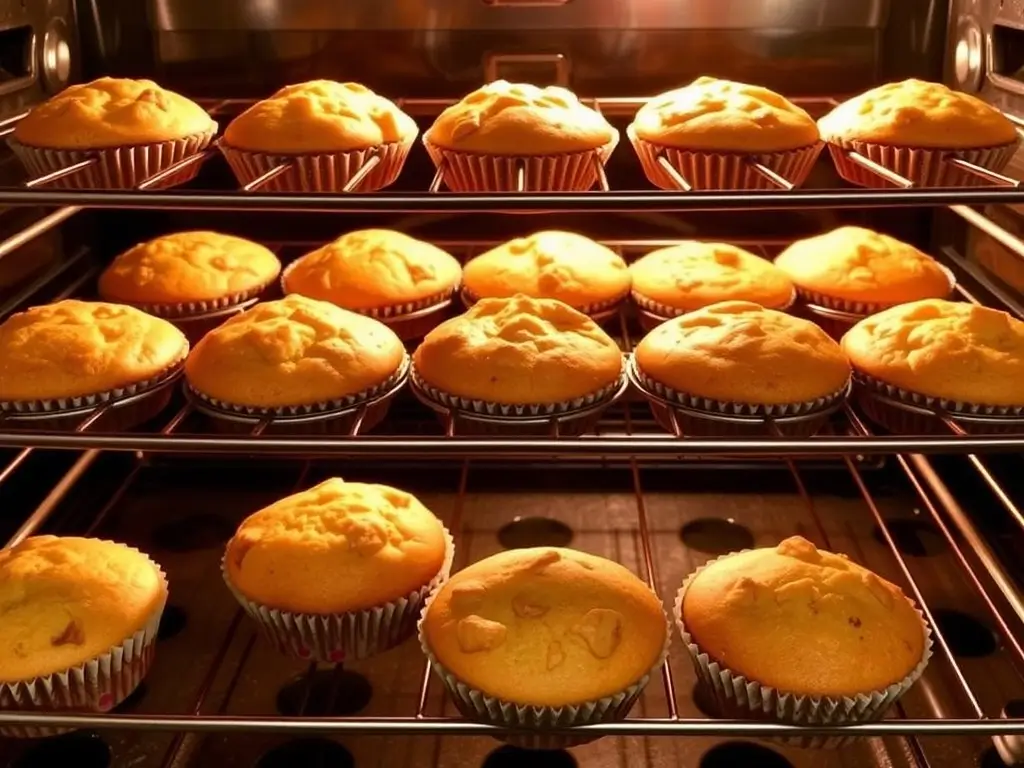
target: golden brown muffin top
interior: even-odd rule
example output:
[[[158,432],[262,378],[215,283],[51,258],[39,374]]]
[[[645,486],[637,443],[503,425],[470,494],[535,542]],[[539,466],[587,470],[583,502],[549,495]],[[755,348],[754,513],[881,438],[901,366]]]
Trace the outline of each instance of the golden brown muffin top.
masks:
[[[454,257],[436,246],[393,230],[368,229],[350,232],[302,257],[289,267],[284,279],[285,293],[295,293],[330,302],[351,310],[360,311],[390,307],[418,301],[452,291],[459,284],[462,269]]]
[[[256,103],[231,121],[224,133],[224,141],[233,148],[257,152],[290,154],[343,152],[370,148],[385,144],[413,140],[418,133],[416,122],[391,101],[358,83],[315,80],[283,87],[268,98]]]
[[[65,300],[52,304],[39,306],[11,316],[0,325],[0,401],[33,401],[93,395],[148,381],[170,371],[184,359],[190,349],[185,336],[170,323],[128,306],[98,302]]]
[[[162,608],[167,596],[167,584],[158,567],[146,555],[124,545],[92,538],[41,536],[28,538],[11,548],[0,551],[0,647],[5,649],[0,656],[0,682],[13,682],[58,673],[104,654],[139,630]]]
[[[277,408],[327,403],[383,385],[400,369],[406,352],[395,333],[375,319],[339,308],[332,304],[294,294],[283,299],[259,304],[233,317],[203,337],[186,360],[185,372],[190,386],[204,396],[232,405],[260,408]]]
[[[99,293],[108,300],[141,305],[170,304],[216,300],[255,291],[272,283],[280,272],[280,263],[274,254],[263,246],[242,238],[206,231],[194,231],[169,234],[138,244],[116,257],[99,279]]]
[[[1014,124],[998,110],[975,96],[950,89],[946,85],[914,79],[879,86],[840,104],[819,120],[819,127],[823,138],[828,141],[860,141],[904,147],[957,149],[995,146],[1017,141],[1018,137]]]
[[[587,316],[556,300],[531,298],[518,295],[507,299],[482,299],[464,314],[446,321],[429,333],[413,354],[417,375],[428,384],[450,395],[492,403],[511,404],[556,404],[593,394],[617,382],[621,375],[622,355],[614,340]]]
[[[16,140],[28,146],[61,149],[100,149],[171,141],[217,130],[217,124],[202,107],[185,97],[161,87],[152,81],[104,77],[88,83],[71,86],[34,108],[17,123],[13,136]]]
[[[636,365],[646,376],[679,392],[726,402],[773,405],[805,403],[837,393],[846,385],[850,375],[849,363],[838,344],[814,323],[748,302],[731,301],[718,303],[667,321],[650,332],[642,339],[635,352]]]
[[[950,278],[935,259],[912,246],[887,235],[859,227],[844,226],[827,233],[795,242],[780,254],[774,263],[803,289],[839,299],[880,304],[894,304],[925,298],[939,298],[947,296],[951,291]]]
[[[690,581],[682,603],[683,624],[699,648],[732,672],[787,693],[816,696],[850,696],[878,691],[905,678],[922,661],[925,651],[925,626],[913,604],[898,587],[842,556],[819,550],[807,540],[795,535],[776,546],[729,555],[710,564]]]
[[[653,251],[630,265],[634,294],[677,310],[692,311],[721,301],[736,300],[753,302],[769,308],[784,308],[794,300],[794,288],[790,279],[770,262],[736,246],[720,243],[686,241]]]
[[[231,584],[250,600],[270,608],[305,614],[328,614],[362,610],[403,598],[425,586],[440,573],[446,557],[446,538],[442,524],[415,496],[388,486],[345,481],[333,477],[309,489],[280,500],[246,518],[227,545],[225,563]]]
[[[500,155],[544,155],[595,150],[617,140],[617,132],[600,113],[582,104],[572,91],[555,86],[543,87],[497,80],[474,91],[442,112],[424,136],[425,140],[441,148],[458,151]]]
[[[818,127],[807,112],[773,91],[763,87],[703,76],[696,79],[690,85],[664,93],[651,99],[636,114],[632,127],[638,138],[664,146],[702,151],[745,152],[773,152],[797,149],[816,144],[819,139]]]
[[[466,264],[463,280],[465,288],[476,298],[508,298],[518,293],[537,298],[557,299],[577,309],[618,298],[629,291],[630,277],[624,260],[611,249],[582,235],[560,231],[541,231],[528,236],[511,240],[482,253]]]
[[[618,563],[571,549],[546,547],[506,551],[475,563],[455,574],[440,590],[424,614],[421,637],[439,662],[459,680],[489,695],[518,704],[557,706],[581,703],[613,695],[638,682],[656,665],[666,644],[667,622],[659,599],[639,578]]]
[[[842,345],[855,369],[887,384],[933,397],[964,403],[998,406],[1024,406],[1024,323],[1005,312],[964,302],[927,299],[896,306],[862,320],[842,337]]]

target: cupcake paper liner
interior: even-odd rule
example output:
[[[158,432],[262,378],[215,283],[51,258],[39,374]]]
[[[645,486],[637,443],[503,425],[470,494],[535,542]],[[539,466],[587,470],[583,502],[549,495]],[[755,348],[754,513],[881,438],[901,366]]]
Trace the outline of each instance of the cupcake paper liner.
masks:
[[[472,193],[489,192],[517,192],[589,191],[597,183],[598,177],[594,162],[606,163],[619,141],[617,132],[614,140],[596,150],[550,155],[527,155],[507,156],[462,152],[445,149],[431,143],[424,136],[424,144],[435,166],[444,167],[443,180],[448,189],[454,192]],[[525,171],[525,189],[518,189],[518,170],[522,166]]]
[[[648,331],[666,321],[693,311],[693,309],[683,309],[658,302],[633,290],[628,294],[640,311],[641,324]],[[798,295],[795,289],[788,302],[781,306],[770,307],[763,304],[767,308],[779,311],[788,311],[794,304]]]
[[[771,434],[773,423],[782,434],[793,436],[809,436],[815,434],[845,400],[850,389],[849,381],[842,389],[829,395],[798,403],[764,404],[722,401],[681,392],[659,382],[643,373],[632,358],[627,368],[628,375],[633,383],[648,400],[657,421],[669,432],[674,432],[669,408],[673,411],[684,435],[704,436],[708,435]]]
[[[205,315],[224,312],[252,302],[262,296],[276,282],[273,280],[245,291],[241,291],[214,299],[172,303],[155,303],[121,302],[132,306],[151,315],[172,321],[186,321],[201,318]]]
[[[404,140],[365,149],[333,153],[311,154],[278,154],[249,151],[232,147],[222,139],[217,144],[240,184],[247,185],[282,164],[292,163],[292,168],[259,187],[257,192],[342,192],[347,184],[372,157],[379,156],[381,161],[362,181],[354,192],[371,192],[380,190],[394,183],[400,174],[417,136],[413,134]]]
[[[232,584],[223,558],[221,564],[222,575],[226,585],[250,618],[258,623],[264,636],[283,654],[305,660],[327,663],[337,663],[368,658],[395,647],[414,635],[421,612],[428,597],[449,578],[454,558],[454,540],[448,529],[444,527],[445,553],[441,569],[431,581],[409,594],[379,606],[352,612],[332,614],[300,614],[271,608],[250,600]]]
[[[589,316],[592,320],[599,321],[605,320],[618,313],[620,307],[629,295],[627,291],[616,297],[583,305],[569,305],[578,311]],[[460,293],[460,297],[464,305],[469,308],[479,301],[480,297],[475,294],[463,285]]]
[[[83,663],[57,673],[17,682],[0,682],[0,710],[47,713],[68,712],[108,712],[127,698],[138,686],[147,673],[154,658],[159,625],[166,602],[166,597],[139,629],[106,652]],[[73,729],[44,726],[12,726],[0,726],[0,735],[18,738],[35,738],[65,733]],[[156,563],[152,564],[158,569],[166,595],[167,583],[166,574]]]
[[[937,398],[891,385],[858,371],[854,373],[858,404],[870,420],[897,434],[947,434],[951,431],[933,411],[943,411],[966,432],[984,434],[1009,434],[1024,433],[1024,406],[995,406]]]
[[[890,188],[892,184],[879,175],[855,163],[848,154],[851,150],[912,182],[919,187],[958,187],[987,185],[991,182],[946,162],[947,157],[953,156],[999,173],[1009,164],[1019,145],[1019,140],[1008,144],[974,149],[934,149],[899,147],[854,140],[838,140],[829,142],[828,147],[839,175],[851,184],[875,188]]]
[[[474,721],[523,730],[516,733],[495,735],[496,738],[518,747],[532,749],[561,749],[591,742],[601,737],[567,735],[545,732],[552,728],[565,728],[624,720],[651,678],[657,674],[668,658],[671,642],[671,627],[666,615],[666,637],[663,649],[657,661],[646,674],[634,683],[616,694],[591,701],[557,707],[517,704],[487,694],[461,681],[440,662],[429,647],[423,629],[424,617],[436,595],[436,590],[427,599],[417,627],[420,645],[433,670],[443,682],[455,705],[464,716]]]
[[[48,185],[51,188],[84,190],[91,189],[127,189],[136,187],[147,179],[206,149],[216,134],[216,127],[206,132],[175,140],[149,144],[103,149],[59,149],[29,146],[10,137],[8,144],[32,177],[39,177],[96,157],[98,162]],[[201,163],[194,163],[163,181],[157,188],[168,188],[186,183],[198,174]]]
[[[749,679],[725,667],[700,648],[686,629],[682,617],[682,605],[688,587],[701,572],[717,561],[748,550],[743,550],[710,560],[687,577],[677,595],[674,604],[674,617],[681,636],[692,661],[699,683],[719,709],[721,715],[729,718],[767,720],[794,725],[848,725],[873,722],[881,719],[888,708],[908,690],[922,675],[932,655],[931,630],[923,614],[915,607],[924,628],[924,652],[921,660],[905,678],[885,688],[852,696],[834,697],[817,697],[781,691]],[[854,737],[818,736],[792,736],[776,740],[790,746],[834,748],[850,742]]]
[[[732,152],[690,151],[656,144],[637,137],[631,125],[626,133],[637,154],[645,174],[651,183],[664,190],[679,191],[679,186],[657,161],[663,155],[670,165],[678,171],[694,190],[778,190],[778,186],[764,177],[750,166],[753,160],[761,163],[797,188],[804,183],[812,170],[823,147],[820,142],[805,147],[787,151],[751,154]]]

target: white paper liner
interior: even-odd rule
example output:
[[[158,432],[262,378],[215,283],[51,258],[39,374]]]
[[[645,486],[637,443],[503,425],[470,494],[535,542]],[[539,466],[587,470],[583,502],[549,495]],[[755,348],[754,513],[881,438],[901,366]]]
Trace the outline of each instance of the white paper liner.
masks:
[[[215,125],[210,131],[175,140],[141,145],[99,149],[57,149],[25,145],[13,138],[8,138],[8,144],[32,177],[37,178],[93,158],[98,158],[98,162],[70,175],[54,181],[48,186],[52,188],[87,190],[92,189],[125,189],[134,188],[147,179],[206,149],[216,134]],[[186,183],[198,174],[201,163],[194,163],[159,183],[156,188],[167,188]]]
[[[432,295],[398,304],[366,308],[358,308],[346,306],[339,304],[342,308],[383,321],[401,321],[408,315],[432,308],[439,308],[448,304],[459,289],[459,284],[457,283]],[[287,282],[290,274],[303,258],[299,258],[285,268],[280,278],[281,291],[285,295],[297,294],[301,292],[289,289]]]
[[[57,673],[18,682],[0,682],[0,710],[48,713],[65,711],[82,712],[108,712],[126,699],[138,686],[147,673],[153,661],[160,622],[165,607],[168,584],[166,575],[159,565],[147,557],[159,574],[165,598],[138,630],[103,654],[76,666]],[[72,729],[43,726],[12,726],[0,726],[0,735],[18,738],[35,738],[65,733]]]
[[[115,403],[120,400],[160,388],[178,377],[182,372],[184,361],[188,351],[187,347],[176,362],[154,377],[117,388],[93,394],[61,398],[43,399],[27,401],[0,401],[0,413],[25,414],[51,413],[56,416],[66,411],[75,411],[93,407],[108,402]]]
[[[634,382],[642,392],[646,390],[662,399],[690,409],[728,416],[757,417],[772,417],[776,418],[808,415],[817,411],[828,409],[846,397],[850,388],[849,380],[839,391],[812,400],[795,403],[773,404],[763,404],[722,401],[682,392],[661,383],[647,375],[638,366],[634,356],[630,369]]]
[[[421,378],[412,364],[410,377],[414,386],[422,392],[430,399],[453,411],[461,411],[486,416],[508,418],[534,418],[557,415],[591,407],[611,398],[622,388],[625,371],[625,361],[615,382],[584,396],[556,403],[508,404],[472,399],[446,393],[430,384]]]
[[[592,318],[605,316],[617,310],[629,295],[628,290],[615,297],[582,305],[570,304],[572,308]],[[479,301],[481,298],[463,285],[460,292],[460,297],[464,305],[469,308]],[[546,298],[536,296],[532,298]]]
[[[231,403],[208,396],[188,384],[189,392],[215,409],[231,413],[250,416],[264,416],[291,417],[322,414],[354,408],[386,392],[395,387],[408,376],[411,365],[410,357],[406,353],[399,368],[390,376],[379,384],[368,389],[332,400],[313,403],[292,405],[272,408]]]
[[[587,151],[548,155],[536,155],[504,156],[454,151],[439,147],[424,137],[424,145],[436,168],[444,165],[443,182],[452,192],[517,192],[589,191],[596,183],[599,177],[594,163],[606,164],[620,138],[616,132],[613,140],[602,147]],[[525,183],[521,191],[518,186],[518,175],[520,167],[524,169]]]
[[[1014,406],[998,406],[981,404],[943,398],[937,398],[891,385],[857,371],[854,375],[854,379],[857,384],[871,391],[883,394],[895,400],[899,400],[920,407],[946,411],[952,416],[962,415],[967,416],[1019,418],[1024,417],[1024,405]]]
[[[924,652],[921,660],[905,678],[883,689],[865,692],[851,697],[817,697],[781,691],[749,679],[726,668],[701,649],[687,631],[683,622],[682,605],[688,587],[701,572],[718,561],[751,550],[747,549],[713,558],[687,577],[677,594],[673,609],[676,625],[693,664],[699,682],[722,711],[730,714],[748,712],[751,719],[770,720],[793,725],[847,725],[877,721],[883,717],[887,709],[921,677],[932,655],[931,630],[923,614],[914,606],[924,629]],[[792,746],[834,748],[850,741],[853,737],[819,736],[795,736],[778,739]]]
[[[876,173],[853,162],[847,153],[853,151],[913,182],[919,187],[959,187],[988,185],[993,183],[944,161],[952,156],[999,173],[1010,163],[1021,141],[990,147],[967,149],[931,149],[899,147],[860,141],[838,139],[829,141],[828,147],[839,175],[851,184],[875,188],[891,188],[892,184]]]
[[[445,542],[445,553],[441,568],[433,579],[418,589],[390,602],[364,610],[334,614],[299,614],[268,607],[250,600],[231,583],[224,557],[221,562],[222,576],[226,585],[248,615],[259,624],[264,635],[281,653],[301,659],[326,663],[337,663],[368,658],[395,647],[414,635],[421,612],[428,597],[448,579],[454,559],[454,540],[448,529],[442,525]]]
[[[871,302],[860,300],[845,299],[825,294],[805,287],[797,286],[796,290],[801,300],[808,304],[857,316],[861,319],[902,303],[917,299],[908,299],[904,301],[884,302]],[[943,296],[923,297],[916,298],[946,298],[953,294],[956,288],[956,278],[952,271],[940,263],[940,267],[947,277],[949,285],[948,291]]]
[[[632,289],[630,296],[635,304],[643,311],[667,320],[683,315],[701,308],[697,307],[685,309],[658,302]],[[768,309],[773,309],[777,311],[785,311],[791,308],[795,302],[798,294],[795,288],[787,301],[781,305],[771,306],[764,304],[759,304]],[[738,300],[751,300],[749,299],[722,298],[715,301]],[[708,306],[714,302],[709,302],[703,306]]]
[[[296,192],[341,192],[355,174],[374,156],[380,156],[380,162],[361,182],[353,192],[372,192],[385,188],[397,180],[419,132],[397,142],[392,142],[369,148],[344,152],[312,154],[278,154],[249,151],[231,147],[222,138],[217,144],[240,184],[247,185],[282,164],[291,163],[295,167],[260,186],[256,191],[281,193]]]
[[[489,695],[464,683],[440,663],[428,645],[423,628],[424,618],[439,590],[428,597],[417,625],[418,636],[421,647],[433,670],[442,680],[455,705],[465,716],[487,724],[523,729],[523,733],[495,736],[499,739],[520,747],[536,749],[560,749],[590,742],[600,737],[576,737],[543,732],[548,729],[581,726],[624,720],[650,680],[666,663],[671,645],[671,625],[666,615],[666,640],[657,661],[644,676],[620,692],[600,699],[556,707],[518,704]],[[652,590],[659,603],[661,598]]]
[[[778,186],[753,169],[751,161],[759,162],[796,187],[804,184],[824,146],[819,142],[805,147],[787,151],[759,153],[692,151],[656,144],[637,137],[632,124],[627,130],[627,135],[637,154],[646,176],[651,183],[664,190],[680,191],[678,185],[657,161],[662,155],[695,190],[779,190]]]

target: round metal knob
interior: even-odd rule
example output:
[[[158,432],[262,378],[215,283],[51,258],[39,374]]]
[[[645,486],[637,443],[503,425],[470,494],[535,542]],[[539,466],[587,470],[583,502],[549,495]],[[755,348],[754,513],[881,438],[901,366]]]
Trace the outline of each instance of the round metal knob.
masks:
[[[970,17],[961,17],[958,21],[956,43],[954,51],[954,75],[958,86],[965,90],[976,91],[981,88],[984,71],[984,37],[978,24]]]
[[[67,83],[71,73],[71,51],[67,26],[62,19],[56,18],[51,20],[47,26],[43,39],[41,54],[41,71],[43,84],[47,91],[54,92],[61,90]]]

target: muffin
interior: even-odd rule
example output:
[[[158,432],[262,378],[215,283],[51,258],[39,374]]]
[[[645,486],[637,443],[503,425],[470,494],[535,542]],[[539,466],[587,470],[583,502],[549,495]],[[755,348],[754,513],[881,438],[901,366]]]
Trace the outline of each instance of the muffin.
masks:
[[[545,432],[557,421],[560,427],[584,429],[593,424],[591,419],[624,391],[623,358],[617,344],[591,319],[560,301],[518,295],[505,299],[482,299],[464,314],[447,321],[429,333],[414,352],[412,379],[415,392],[429,405],[447,415],[466,421],[510,428],[534,426]]]
[[[618,142],[618,133],[599,112],[584,105],[572,92],[558,86],[540,87],[497,80],[478,89],[443,111],[424,135],[424,144],[435,165],[441,168],[444,182],[450,190],[457,192],[578,191],[590,190],[598,179],[598,167],[606,162]]]
[[[437,517],[411,494],[385,485],[358,483],[331,478],[305,491],[284,498],[244,519],[227,546],[222,565],[225,582],[251,618],[258,622],[267,638],[282,652],[303,659],[334,663],[365,658],[392,648],[413,635],[426,596],[448,578],[454,553],[453,539]]]
[[[509,298],[519,293],[535,298],[556,299],[595,319],[603,319],[614,313],[629,292],[630,278],[625,261],[611,249],[579,234],[559,231],[541,231],[526,237],[514,239],[480,254],[466,264],[463,277],[463,299],[468,307],[481,298]]]
[[[680,183],[658,163],[662,156],[691,190],[746,189],[777,189],[778,185],[753,168],[752,162],[760,163],[794,187],[803,184],[821,151],[818,127],[806,111],[766,88],[704,76],[696,79],[690,85],[656,96],[640,108],[627,132],[649,180],[661,189],[680,190]]]
[[[805,306],[823,328],[840,334],[864,317],[894,305],[926,298],[944,298],[952,294],[956,278],[933,258],[910,245],[889,236],[859,227],[844,226],[824,234],[797,241],[784,250],[774,264],[789,276]]]
[[[113,410],[105,415],[105,426],[127,428],[154,415],[166,405],[171,395],[170,384],[177,378],[190,347],[184,335],[170,323],[128,306],[107,303],[66,300],[12,315],[0,325],[0,410],[17,420],[44,418],[48,424],[75,427],[85,418],[85,411],[107,402]]]
[[[253,301],[277,280],[281,267],[275,255],[262,245],[238,237],[205,231],[169,234],[138,244],[116,257],[99,278],[98,291],[103,299],[134,306],[150,314],[169,319],[187,331],[202,326],[202,330],[210,330],[225,316],[239,310]]]
[[[203,410],[221,421],[251,427],[270,416],[272,428],[319,427],[348,430],[363,408],[362,427],[368,429],[383,417],[391,397],[403,383],[408,370],[407,356],[399,337],[379,321],[326,303],[295,294],[280,300],[263,303],[233,317],[203,337],[186,360],[185,373],[189,388]]]
[[[523,739],[531,746],[563,746],[566,739],[543,734],[546,728],[583,725],[624,719],[650,678],[666,660],[670,640],[666,617],[660,600],[643,581],[618,563],[571,549],[546,547],[505,551],[464,568],[429,598],[419,625],[419,640],[436,673],[444,682],[455,704],[466,716],[478,721],[534,731],[533,738]]]
[[[944,428],[929,411],[940,408],[971,431],[1017,431],[1024,411],[1024,323],[1005,312],[969,303],[927,299],[896,306],[860,321],[842,339],[842,346],[853,366],[864,410],[873,420],[897,432],[936,431]]]
[[[437,324],[450,304],[461,278],[461,266],[455,258],[440,248],[393,230],[367,229],[348,233],[288,265],[282,280],[283,291],[333,303],[340,307],[376,318],[392,328],[403,338],[419,338]]]
[[[290,165],[289,170],[259,185],[258,191],[289,192],[310,192],[375,191],[390,185],[397,179],[418,134],[416,122],[392,102],[358,83],[315,80],[284,87],[268,98],[253,105],[229,123],[219,146],[240,183],[248,185],[281,165]],[[354,178],[370,161],[377,164],[360,180]]]
[[[636,385],[651,403],[656,419],[667,429],[674,433],[673,415],[686,434],[720,434],[773,431],[773,427],[791,434],[813,434],[844,400],[850,379],[850,365],[838,344],[812,322],[748,302],[733,301],[718,303],[667,321],[646,335],[636,348],[630,373]]]
[[[159,566],[139,551],[121,544],[90,538],[37,536],[0,551],[0,646],[7,650],[0,657],[0,710],[108,712],[135,691],[153,661],[159,624],[168,594],[167,580]],[[60,729],[30,726],[6,726],[0,731],[7,736],[34,737],[56,734]]]
[[[49,184],[54,187],[81,189],[125,189],[135,187],[145,180],[204,150],[217,132],[218,125],[198,104],[151,81],[104,77],[89,83],[71,86],[34,108],[17,123],[9,145],[33,177],[39,177],[93,158],[98,162]],[[174,173],[156,186],[165,187],[188,182],[199,170],[198,161]]]
[[[974,96],[953,90],[942,84],[909,79],[880,86],[840,104],[819,121],[820,134],[827,143],[839,174],[853,184],[870,187],[889,187],[892,182],[852,161],[848,153],[855,152],[921,187],[981,185],[990,182],[945,161],[951,155],[997,172],[1007,167],[1020,141],[1014,124],[997,109]]]
[[[801,725],[838,725],[876,721],[921,676],[931,654],[930,632],[921,613],[899,588],[841,555],[819,550],[805,539],[797,536],[783,540],[778,546],[733,553],[707,563],[685,581],[675,601],[675,618],[700,683],[722,717],[744,719],[766,719]],[[796,738],[802,746],[824,745],[825,739]]]
[[[768,261],[733,245],[692,241],[685,241],[675,245],[653,251],[634,262],[629,268],[632,279],[632,297],[640,311],[642,324],[649,330],[667,319],[723,301],[748,301],[772,309],[784,310],[791,306],[795,297],[794,286],[788,277]]]

